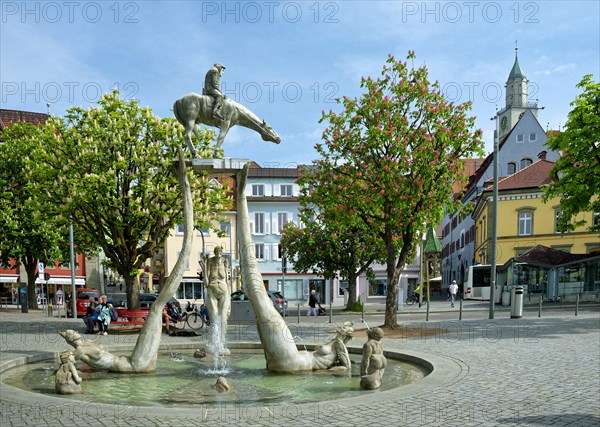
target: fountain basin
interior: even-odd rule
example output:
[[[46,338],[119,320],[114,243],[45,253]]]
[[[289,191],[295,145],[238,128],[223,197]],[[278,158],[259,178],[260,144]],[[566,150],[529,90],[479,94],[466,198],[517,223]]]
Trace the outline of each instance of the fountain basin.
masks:
[[[459,381],[466,373],[464,365],[458,360],[407,350],[398,351],[388,350],[384,353],[389,360],[397,360],[409,362],[420,367],[430,374],[410,384],[386,390],[367,391],[358,389],[359,377],[353,377],[358,392],[353,397],[332,395],[315,403],[274,403],[274,401],[226,405],[207,402],[190,405],[173,404],[147,406],[140,404],[133,404],[126,405],[113,401],[109,404],[99,402],[92,404],[77,400],[72,396],[63,397],[51,394],[41,394],[23,390],[7,384],[2,384],[3,395],[9,398],[10,402],[24,408],[34,402],[42,408],[56,408],[60,411],[71,411],[77,408],[85,412],[91,410],[100,414],[119,414],[124,411],[133,416],[142,414],[146,417],[169,417],[172,409],[177,408],[178,416],[199,416],[198,410],[202,411],[201,419],[222,422],[232,415],[235,419],[272,420],[294,420],[296,416],[310,414],[315,417],[323,415],[322,411],[332,416],[345,407],[353,405],[366,405],[407,398],[413,398],[416,394],[431,391],[435,388]],[[3,383],[13,368],[42,361],[53,362],[57,354],[45,352],[17,358],[0,364],[0,379]],[[169,346],[161,345],[161,354],[171,350],[175,352],[193,352],[198,343],[182,343]],[[262,356],[260,343],[246,343],[238,342],[227,345],[233,352],[255,350]],[[113,352],[130,352],[132,345],[106,346]],[[359,360],[363,348],[349,346],[349,351],[353,360]],[[287,374],[280,374],[281,381],[289,381]],[[311,350],[315,346],[307,345],[300,348]],[[227,412],[223,414],[223,409],[232,410],[234,414]],[[211,386],[216,380],[216,375],[211,378]],[[233,385],[235,389],[235,379]]]
[[[115,403],[123,405],[164,406],[186,406],[212,403],[216,404],[231,403],[249,404],[318,402],[335,398],[357,397],[365,392],[359,388],[360,372],[360,356],[353,357],[352,377],[346,372],[316,371],[293,373],[272,373],[266,370],[264,354],[255,350],[237,350],[226,358],[226,367],[214,369],[212,358],[196,359],[190,351],[172,350],[172,354],[161,352],[156,372],[148,374],[124,374],[99,371],[80,370],[84,394],[68,397],[72,399],[90,402]],[[54,396],[54,374],[59,364],[51,359],[20,367],[6,373],[4,383],[27,391]],[[380,390],[387,391],[420,380],[430,372],[421,366],[390,359]],[[234,389],[228,393],[218,393],[213,386],[219,376],[225,377]]]

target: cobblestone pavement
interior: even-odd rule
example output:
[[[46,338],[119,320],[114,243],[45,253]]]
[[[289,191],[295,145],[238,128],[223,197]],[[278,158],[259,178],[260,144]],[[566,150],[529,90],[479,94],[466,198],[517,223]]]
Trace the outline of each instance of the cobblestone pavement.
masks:
[[[447,334],[399,339],[383,338],[385,349],[422,355],[433,362],[435,375],[408,386],[385,392],[365,392],[362,397],[307,404],[221,405],[216,407],[200,405],[192,409],[114,405],[86,403],[50,396],[31,394],[2,384],[0,391],[0,426],[111,426],[188,426],[192,425],[263,426],[304,426],[313,424],[337,426],[389,425],[398,426],[600,426],[600,311],[598,305],[582,306],[576,317],[572,306],[545,310],[539,319],[536,307],[527,308],[522,319],[511,319],[508,310],[498,310],[493,320],[488,319],[488,312],[479,308],[464,311],[463,321],[458,321],[457,311],[442,309],[446,303],[432,308],[430,320],[426,323],[423,309],[412,309],[398,315],[402,327],[447,330]],[[23,314],[3,308],[0,312],[0,364],[28,355],[58,351],[68,347],[56,332],[68,328],[81,329],[81,320],[49,318],[38,312]],[[303,343],[327,341],[333,328],[326,317],[298,319],[291,314],[287,319],[292,332]],[[258,341],[255,326],[231,325],[228,333],[229,341]],[[138,335],[112,334],[106,337],[90,336],[108,346],[134,343]],[[163,343],[171,345],[201,341],[204,337],[171,337],[163,335]],[[333,315],[334,324],[350,319],[359,323],[355,327],[361,328],[359,315]],[[383,314],[371,313],[365,316],[367,325],[383,324]],[[352,344],[360,349],[365,339],[355,339]]]

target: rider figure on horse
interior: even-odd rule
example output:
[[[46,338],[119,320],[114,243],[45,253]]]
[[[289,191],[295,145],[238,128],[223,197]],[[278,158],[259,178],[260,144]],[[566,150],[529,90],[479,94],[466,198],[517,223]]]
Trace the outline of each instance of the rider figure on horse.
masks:
[[[203,91],[203,95],[209,95],[213,97],[215,101],[213,107],[212,115],[219,120],[224,120],[221,110],[222,104],[225,97],[221,91],[220,86],[221,88],[220,80],[225,68],[222,64],[216,63],[206,73]]]

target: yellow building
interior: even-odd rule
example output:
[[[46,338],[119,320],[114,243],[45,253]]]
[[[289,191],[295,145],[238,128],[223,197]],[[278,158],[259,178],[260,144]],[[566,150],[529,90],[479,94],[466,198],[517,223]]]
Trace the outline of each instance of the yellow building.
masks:
[[[561,213],[558,198],[543,202],[543,192],[541,186],[550,182],[554,179],[549,173],[555,163],[546,160],[542,152],[539,160],[515,174],[499,179],[498,186],[497,254],[496,261],[498,267],[512,258],[517,257],[537,245],[541,245],[575,254],[587,254],[600,250],[600,235],[586,230],[595,218],[591,212],[581,213],[579,219],[587,220],[587,225],[571,232],[563,233],[558,232],[556,218]],[[491,264],[491,246],[492,226],[491,215],[493,207],[492,202],[492,184],[490,183],[478,198],[472,216],[476,224],[475,249],[475,263]]]

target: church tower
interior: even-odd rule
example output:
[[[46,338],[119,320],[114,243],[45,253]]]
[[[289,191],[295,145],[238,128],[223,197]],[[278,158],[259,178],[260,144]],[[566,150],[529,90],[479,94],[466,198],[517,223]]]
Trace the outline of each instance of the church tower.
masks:
[[[499,126],[499,140],[509,133],[518,121],[526,109],[531,109],[536,118],[538,108],[536,103],[529,103],[528,96],[528,81],[518,61],[518,48],[515,48],[515,60],[505,85],[505,107],[498,112]]]

